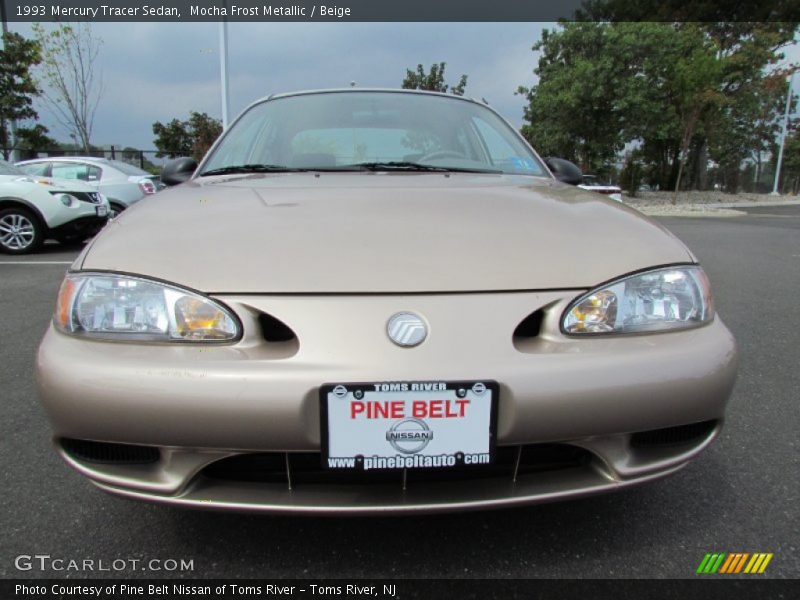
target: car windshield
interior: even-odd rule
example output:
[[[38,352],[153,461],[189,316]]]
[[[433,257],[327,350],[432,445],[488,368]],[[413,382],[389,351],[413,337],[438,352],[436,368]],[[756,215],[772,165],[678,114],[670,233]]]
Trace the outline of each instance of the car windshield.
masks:
[[[509,173],[527,175],[546,176],[546,172],[538,159],[514,131],[490,109],[477,103],[456,98],[427,94],[365,91],[303,94],[265,101],[250,108],[228,131],[203,166],[201,175],[212,173],[282,170],[448,170]]]
[[[9,175],[26,176],[26,173],[15,166],[3,160],[0,160],[0,175],[7,176]]]

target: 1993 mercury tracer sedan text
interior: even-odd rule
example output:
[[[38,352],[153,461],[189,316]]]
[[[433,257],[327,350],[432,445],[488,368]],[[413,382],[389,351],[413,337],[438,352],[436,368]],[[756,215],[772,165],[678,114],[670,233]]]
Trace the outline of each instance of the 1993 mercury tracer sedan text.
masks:
[[[488,106],[468,99],[424,92],[349,89],[273,96],[249,106],[198,165],[186,158],[165,168],[164,182],[186,182],[138,203],[108,225],[73,264],[60,289],[55,315],[38,353],[38,386],[62,458],[102,489],[124,496],[185,506],[262,511],[329,512],[434,511],[505,506],[581,496],[641,483],[675,472],[708,446],[719,432],[737,368],[736,343],[714,310],[708,279],[690,251],[664,228],[623,205],[557,181],[528,144]]]

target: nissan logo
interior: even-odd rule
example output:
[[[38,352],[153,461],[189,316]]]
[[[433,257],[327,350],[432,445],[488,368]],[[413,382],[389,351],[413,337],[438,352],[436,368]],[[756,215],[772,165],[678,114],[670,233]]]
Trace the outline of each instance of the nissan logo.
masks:
[[[427,327],[421,317],[411,312],[401,312],[392,316],[389,320],[387,326],[387,333],[390,339],[396,344],[403,347],[412,347],[420,344],[427,338]]]
[[[394,423],[386,434],[386,439],[396,451],[406,454],[414,454],[423,450],[430,442],[433,438],[433,433],[425,421],[417,418],[408,418]]]

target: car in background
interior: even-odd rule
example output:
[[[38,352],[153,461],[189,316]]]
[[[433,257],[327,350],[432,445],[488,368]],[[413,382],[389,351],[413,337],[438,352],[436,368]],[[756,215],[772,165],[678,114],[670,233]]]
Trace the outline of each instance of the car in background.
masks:
[[[582,176],[582,182],[578,186],[580,188],[602,194],[618,202],[622,202],[622,189],[618,186],[603,181],[594,175],[588,174]]]
[[[9,163],[0,160],[0,251],[9,254],[25,254],[35,251],[47,239],[54,239],[63,243],[81,242],[97,233],[107,222],[110,209],[106,198],[90,186],[78,181],[68,181],[30,176]]]
[[[114,217],[128,207],[146,196],[154,194],[164,187],[156,176],[128,163],[122,161],[91,157],[48,157],[18,162],[17,166],[30,175],[77,180],[87,183],[107,197],[111,208],[110,217]]]

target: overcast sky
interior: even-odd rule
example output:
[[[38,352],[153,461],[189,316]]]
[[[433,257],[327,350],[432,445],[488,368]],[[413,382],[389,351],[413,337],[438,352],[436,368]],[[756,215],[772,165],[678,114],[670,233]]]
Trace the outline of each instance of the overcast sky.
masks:
[[[229,23],[230,114],[232,118],[252,101],[275,92],[347,86],[354,80],[358,86],[399,87],[407,68],[447,61],[446,82],[455,84],[462,73],[469,76],[466,95],[485,99],[517,127],[522,123],[524,99],[514,93],[519,85],[532,86],[537,57],[530,47],[540,38],[542,29],[555,27],[547,23]],[[94,30],[103,40],[99,61],[103,75],[104,89],[91,138],[94,144],[153,149],[152,122],[186,117],[193,110],[221,117],[219,62],[219,27],[217,23],[95,23]],[[67,141],[68,137],[43,107],[39,108],[41,120],[58,140]],[[10,28],[29,37],[30,29],[26,23],[10,23]],[[793,60],[800,60],[800,53],[795,46],[790,53]]]
[[[446,82],[455,84],[462,73],[469,76],[465,95],[484,98],[515,125],[521,125],[524,99],[514,93],[519,85],[532,85],[536,56],[530,49],[547,23],[229,23],[229,45],[230,111],[232,118],[252,101],[275,92],[348,86],[352,80],[359,86],[399,87],[407,68],[447,61]],[[104,42],[99,59],[103,74],[104,89],[91,140],[98,145],[111,144],[153,149],[152,122],[186,118],[192,109],[221,117],[219,61],[219,26],[215,23],[97,23],[92,26]],[[59,140],[69,139],[43,107],[39,107],[40,119]],[[30,36],[30,28],[24,23],[11,23],[11,29]]]

